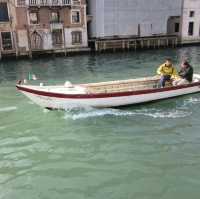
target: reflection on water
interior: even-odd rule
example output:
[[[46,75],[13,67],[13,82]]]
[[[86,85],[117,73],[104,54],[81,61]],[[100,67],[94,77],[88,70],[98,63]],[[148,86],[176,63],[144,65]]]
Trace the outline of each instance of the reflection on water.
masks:
[[[0,198],[31,199],[45,198],[52,199],[66,198],[81,199],[98,199],[107,198],[112,199],[131,198],[142,199],[146,198],[151,199],[169,199],[176,198],[187,199],[199,199],[200,173],[200,158],[199,154],[200,146],[199,121],[200,105],[200,95],[196,94],[149,104],[126,107],[118,109],[100,109],[88,108],[75,110],[57,111],[51,111],[43,110],[15,90],[15,82],[19,79],[26,79],[29,73],[35,74],[39,78],[39,82],[58,83],[63,83],[67,80],[77,83],[84,82],[93,82],[141,77],[154,74],[158,65],[167,57],[171,57],[177,67],[181,59],[187,57],[195,69],[196,73],[200,73],[200,47],[187,47],[189,48],[153,50],[136,52],[68,57],[47,58],[34,60],[5,61],[0,63],[0,172]]]

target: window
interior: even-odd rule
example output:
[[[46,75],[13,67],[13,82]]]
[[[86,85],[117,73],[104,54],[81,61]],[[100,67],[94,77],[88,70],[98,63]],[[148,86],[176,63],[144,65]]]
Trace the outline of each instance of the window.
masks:
[[[188,35],[191,36],[193,35],[194,27],[194,22],[189,22],[188,31]]]
[[[52,35],[53,45],[62,45],[63,41],[62,30],[60,29],[55,29],[54,31],[53,29]]]
[[[77,31],[73,31],[75,32],[72,32],[72,44],[81,44],[82,42],[82,32]]]
[[[12,44],[12,40],[11,33],[9,32],[1,32],[2,42],[2,46],[3,50],[12,50],[13,48]]]
[[[80,23],[80,11],[72,11],[72,23]]]
[[[34,49],[42,49],[43,43],[41,35],[36,31],[34,31],[31,35],[31,48]]]
[[[51,14],[51,22],[59,22],[60,20],[59,12],[57,11],[53,11]]]
[[[173,24],[175,25],[174,30],[175,33],[178,33],[180,28],[180,24],[178,23]]]
[[[30,19],[30,24],[38,24],[39,22],[38,12],[34,11],[31,11],[29,15]]]
[[[9,20],[8,12],[7,3],[0,3],[0,22],[8,22]]]
[[[189,16],[192,17],[194,17],[195,13],[194,11],[190,11],[190,12]]]

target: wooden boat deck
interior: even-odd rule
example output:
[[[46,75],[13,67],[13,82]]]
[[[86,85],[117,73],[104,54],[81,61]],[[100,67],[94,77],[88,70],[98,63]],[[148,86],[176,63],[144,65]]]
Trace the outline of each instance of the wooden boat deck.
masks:
[[[105,82],[99,83],[95,83],[83,85],[87,88],[86,89],[87,93],[96,93],[94,94],[103,93],[109,93],[124,92],[128,92],[133,91],[150,89],[157,88],[159,77],[155,76],[156,77],[144,78],[135,79],[116,81]]]

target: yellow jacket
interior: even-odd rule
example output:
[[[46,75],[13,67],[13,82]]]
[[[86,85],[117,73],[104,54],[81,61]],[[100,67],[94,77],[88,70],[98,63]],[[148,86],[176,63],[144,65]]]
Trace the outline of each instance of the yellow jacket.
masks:
[[[157,74],[160,75],[170,75],[171,77],[172,78],[177,79],[179,77],[176,69],[172,64],[172,67],[167,67],[165,63],[161,65],[157,70]]]

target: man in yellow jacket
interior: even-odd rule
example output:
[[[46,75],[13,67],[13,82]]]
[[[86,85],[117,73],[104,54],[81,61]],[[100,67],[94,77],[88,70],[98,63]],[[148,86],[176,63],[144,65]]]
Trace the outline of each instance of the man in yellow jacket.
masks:
[[[169,81],[175,79],[178,75],[176,69],[173,65],[171,59],[166,59],[166,62],[160,66],[157,70],[157,74],[161,76],[160,82],[160,86],[162,87],[166,87],[165,86],[166,81]]]

